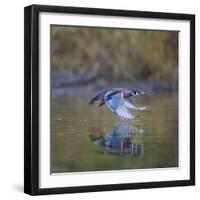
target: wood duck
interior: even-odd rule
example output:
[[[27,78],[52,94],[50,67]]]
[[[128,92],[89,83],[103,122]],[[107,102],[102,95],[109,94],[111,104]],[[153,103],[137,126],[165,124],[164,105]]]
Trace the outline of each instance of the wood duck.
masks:
[[[134,116],[130,113],[128,109],[143,110],[147,109],[145,107],[141,107],[134,105],[133,101],[130,98],[134,96],[138,96],[146,94],[140,89],[134,89],[116,88],[112,88],[112,89],[104,91],[100,93],[89,102],[92,105],[97,105],[101,106],[105,104],[106,104],[109,109],[116,115],[122,119],[125,120],[129,120],[134,118]]]

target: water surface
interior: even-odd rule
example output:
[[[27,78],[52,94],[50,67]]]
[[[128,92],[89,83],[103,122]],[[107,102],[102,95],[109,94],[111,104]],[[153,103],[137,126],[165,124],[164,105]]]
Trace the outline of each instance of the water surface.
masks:
[[[52,99],[51,111],[51,172],[55,173],[93,171],[102,170],[142,169],[149,168],[178,167],[178,131],[177,94],[161,94],[143,97],[137,97],[135,100],[138,104],[147,106],[147,110],[142,112],[133,112],[137,117],[136,119],[127,121],[119,120],[106,106],[98,107],[91,107],[88,103],[92,96],[65,96]]]

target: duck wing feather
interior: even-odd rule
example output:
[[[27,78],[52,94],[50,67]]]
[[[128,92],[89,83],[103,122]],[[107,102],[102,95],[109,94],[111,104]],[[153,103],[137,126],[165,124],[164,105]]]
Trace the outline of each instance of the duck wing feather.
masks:
[[[127,110],[131,107],[131,103],[128,101],[124,99],[123,94],[122,92],[117,92],[113,94],[114,93],[109,91],[105,94],[104,99],[106,104],[111,110],[111,111],[122,119],[127,119],[125,120],[132,119],[135,117]]]

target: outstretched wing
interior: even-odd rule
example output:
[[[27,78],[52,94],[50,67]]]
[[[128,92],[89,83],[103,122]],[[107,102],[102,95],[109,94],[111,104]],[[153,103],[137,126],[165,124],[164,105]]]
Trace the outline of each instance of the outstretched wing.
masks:
[[[100,105],[100,106],[104,104],[104,99],[106,92],[107,94],[107,99],[111,98],[111,96],[121,92],[122,89],[120,88],[116,88],[112,90],[107,90],[100,93],[91,100],[90,100],[89,104],[94,105]]]
[[[89,102],[91,105],[96,105],[99,104],[97,105],[101,104],[104,98],[104,96],[107,92],[108,91],[104,91],[100,93]]]
[[[124,98],[122,92],[120,92],[110,95],[112,91],[110,91],[105,94],[104,98],[106,105],[110,108],[112,112],[118,116],[123,119],[132,119],[134,118],[132,114],[128,111],[128,106],[127,106],[128,104],[126,100]]]
[[[125,105],[127,108],[134,109],[135,107],[132,100],[128,98],[125,98],[124,101],[125,101]]]
[[[143,106],[134,105],[133,101],[129,98],[126,98],[124,99],[125,101],[126,108],[127,107],[131,109],[142,111],[146,109],[146,108],[147,107]]]

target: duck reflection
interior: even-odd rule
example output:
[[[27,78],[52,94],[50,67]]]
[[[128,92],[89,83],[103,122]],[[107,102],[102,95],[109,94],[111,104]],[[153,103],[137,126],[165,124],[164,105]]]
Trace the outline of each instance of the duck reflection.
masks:
[[[91,134],[90,137],[93,143],[97,145],[97,146],[104,147],[106,151],[110,154],[121,155],[121,156],[126,155],[131,155],[135,157],[138,157],[143,155],[144,151],[144,145],[140,143],[135,143],[134,140],[136,136],[143,135],[145,132],[145,130],[140,128],[125,124],[122,124],[115,126],[112,130],[105,135],[100,133],[101,134],[95,135],[97,134]]]

